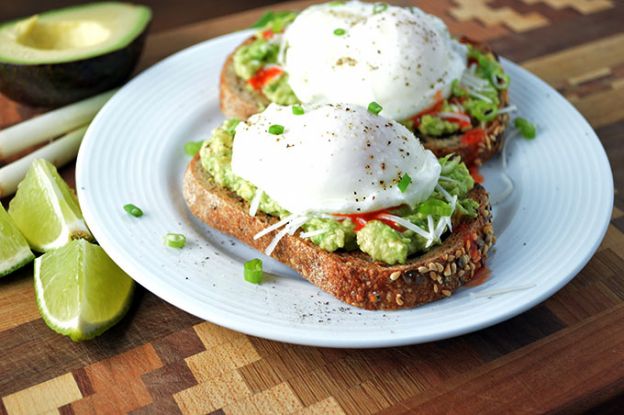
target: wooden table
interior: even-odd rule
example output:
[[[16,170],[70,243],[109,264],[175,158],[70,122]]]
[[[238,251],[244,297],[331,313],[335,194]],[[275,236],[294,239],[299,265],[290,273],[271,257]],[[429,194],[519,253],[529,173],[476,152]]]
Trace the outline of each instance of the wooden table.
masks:
[[[96,340],[77,344],[49,330],[38,315],[34,299],[30,268],[0,280],[0,414],[45,413],[242,413],[395,414],[406,413],[510,413],[579,412],[593,408],[595,413],[616,412],[624,406],[624,205],[621,192],[624,188],[624,2],[616,0],[442,0],[414,3],[446,19],[452,31],[490,42],[499,53],[520,63],[562,92],[591,121],[608,153],[615,176],[616,202],[607,236],[590,262],[570,284],[544,303],[515,318],[485,330],[449,340],[415,346],[375,350],[340,350],[288,345],[236,333],[201,320],[170,305],[144,290],[139,290],[130,314],[117,326]],[[150,36],[142,64],[143,68],[184,47],[251,24],[262,12],[255,10]],[[7,126],[37,112],[0,98],[0,126]],[[70,181],[74,172],[71,166],[62,171]],[[289,8],[301,8],[306,2],[288,3]]]

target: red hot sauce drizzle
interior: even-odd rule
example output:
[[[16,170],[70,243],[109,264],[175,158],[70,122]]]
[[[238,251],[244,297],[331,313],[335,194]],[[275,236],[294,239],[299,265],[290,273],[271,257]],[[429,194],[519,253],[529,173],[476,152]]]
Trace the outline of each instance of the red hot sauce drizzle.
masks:
[[[380,218],[380,216],[386,214],[390,214],[390,211],[395,208],[386,209],[363,213],[355,214],[334,214],[334,216],[344,218],[348,218],[354,223],[356,232],[362,229],[369,221],[376,220],[380,221],[394,229],[398,231],[403,231],[404,229],[399,225],[389,220]]]
[[[250,86],[255,90],[260,90],[272,79],[282,74],[283,70],[276,66],[261,68],[256,74],[247,81]]]

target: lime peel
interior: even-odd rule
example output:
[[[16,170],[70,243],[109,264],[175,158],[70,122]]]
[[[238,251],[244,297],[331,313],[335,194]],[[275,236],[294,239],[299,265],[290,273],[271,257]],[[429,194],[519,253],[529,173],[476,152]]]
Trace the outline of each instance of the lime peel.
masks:
[[[69,243],[64,247],[47,253],[35,260],[34,271],[36,300],[41,315],[48,326],[58,333],[66,335],[75,341],[88,340],[102,333],[120,320],[130,307],[134,284],[133,280],[118,267],[106,254],[101,247],[81,239]]]
[[[60,176],[53,165],[44,159],[38,159],[33,162],[24,179],[20,184],[14,199],[10,202],[9,212],[33,249],[37,251],[44,252],[64,246],[71,240],[81,238],[92,240],[93,238],[84,220],[76,198],[69,187]]]
[[[7,275],[25,265],[33,260],[34,256],[26,240],[10,216],[0,204],[0,277]]]

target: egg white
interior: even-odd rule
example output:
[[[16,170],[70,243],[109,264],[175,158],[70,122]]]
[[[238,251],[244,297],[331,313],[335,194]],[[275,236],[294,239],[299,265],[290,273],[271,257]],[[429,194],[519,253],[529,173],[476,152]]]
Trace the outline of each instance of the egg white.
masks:
[[[343,4],[333,5],[329,3],[311,6],[300,13],[286,30],[282,42],[282,64],[289,75],[289,83],[297,97],[304,103],[313,104],[344,102],[365,106],[372,101],[380,103],[383,108],[382,115],[399,120],[408,118],[435,104],[440,97],[449,97],[452,81],[461,77],[466,68],[466,47],[451,37],[445,25],[440,19],[417,8],[406,8],[390,6],[380,12],[380,5],[351,1]]]
[[[396,122],[369,112],[364,108],[348,104],[326,105],[315,107],[306,107],[304,115],[294,115],[291,107],[272,104],[264,111],[237,125],[233,146],[232,167],[233,173],[252,183],[291,213],[364,213],[406,204],[412,206],[427,199],[433,191],[440,175],[440,165],[433,153],[424,149],[420,142],[407,128]],[[413,182],[402,193],[397,186],[403,174],[408,174]],[[275,135],[268,132],[272,125],[284,126],[284,133]]]

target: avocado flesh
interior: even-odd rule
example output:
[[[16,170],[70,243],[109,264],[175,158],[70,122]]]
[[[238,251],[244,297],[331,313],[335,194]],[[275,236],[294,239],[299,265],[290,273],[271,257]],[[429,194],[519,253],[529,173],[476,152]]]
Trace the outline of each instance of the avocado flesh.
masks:
[[[149,8],[125,3],[108,2],[110,3],[97,3],[45,12],[27,19],[6,23],[0,26],[0,62],[19,64],[31,64],[60,63],[85,59],[104,54],[125,47],[144,31],[150,21],[151,15]]]
[[[57,106],[79,100],[119,85],[128,79],[140,57],[151,16],[150,8],[126,3],[108,2],[90,4],[50,11],[29,18],[0,25],[0,91],[12,99],[31,105],[42,106]]]

